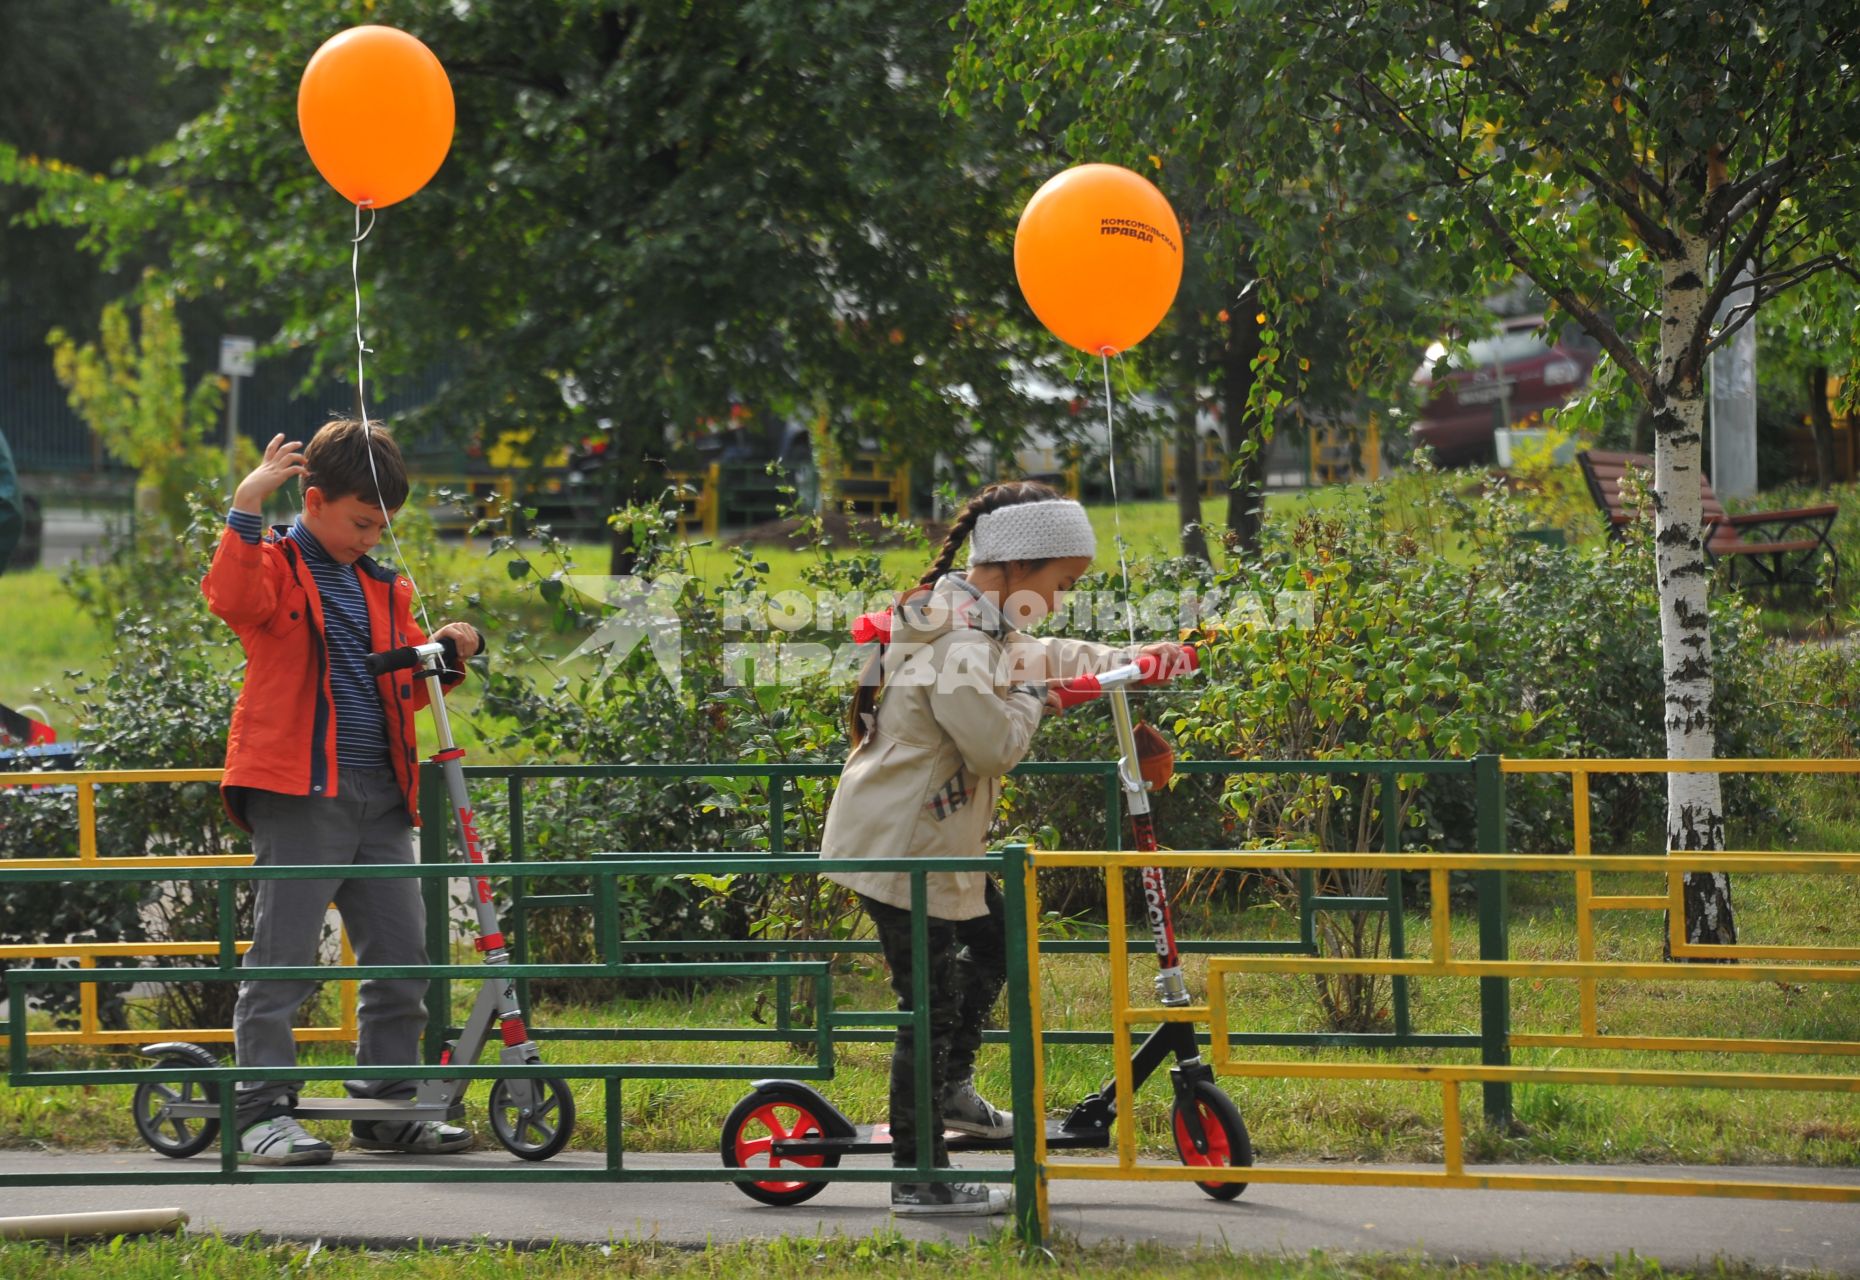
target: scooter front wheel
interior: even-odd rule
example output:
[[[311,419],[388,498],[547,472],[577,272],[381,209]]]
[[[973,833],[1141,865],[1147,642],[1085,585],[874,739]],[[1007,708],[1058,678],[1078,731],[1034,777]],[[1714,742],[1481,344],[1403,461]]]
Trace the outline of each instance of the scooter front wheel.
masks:
[[[1200,1080],[1195,1083],[1192,1102],[1205,1138],[1206,1151],[1197,1149],[1183,1106],[1179,1101],[1173,1109],[1173,1126],[1178,1152],[1184,1164],[1191,1167],[1250,1167],[1254,1160],[1249,1134],[1240,1111],[1228,1095],[1212,1081]],[[1217,1200],[1230,1200],[1238,1197],[1247,1187],[1245,1182],[1196,1182],[1205,1194]]]
[[[779,1139],[827,1136],[828,1128],[822,1117],[815,1113],[813,1100],[801,1091],[774,1086],[759,1089],[741,1100],[725,1120],[720,1151],[726,1168],[749,1168],[763,1164],[772,1169],[784,1164],[808,1168],[838,1167],[840,1160],[838,1153],[799,1156],[775,1156],[771,1147]],[[799,1205],[825,1190],[825,1182],[769,1180],[763,1181],[738,1180],[734,1185],[744,1194],[760,1202],[778,1207]]]
[[[497,1080],[491,1088],[488,1107],[491,1126],[500,1143],[513,1154],[524,1160],[541,1161],[551,1158],[565,1147],[572,1133],[575,1119],[574,1099],[567,1083],[559,1078],[545,1078],[532,1081]]]
[[[172,1158],[188,1158],[204,1150],[217,1139],[221,1125],[217,1118],[178,1116],[173,1113],[174,1104],[219,1104],[219,1086],[207,1081],[145,1081],[136,1086],[132,1101],[133,1120],[138,1133],[154,1151]],[[218,1067],[221,1063],[205,1050],[194,1049],[192,1053],[173,1051],[162,1053],[154,1068]]]

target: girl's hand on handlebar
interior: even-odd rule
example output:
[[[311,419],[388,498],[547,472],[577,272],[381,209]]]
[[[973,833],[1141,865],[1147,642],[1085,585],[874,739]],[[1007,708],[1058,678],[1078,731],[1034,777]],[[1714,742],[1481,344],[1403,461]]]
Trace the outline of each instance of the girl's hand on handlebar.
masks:
[[[1156,661],[1156,674],[1152,679],[1143,681],[1144,684],[1163,683],[1194,669],[1186,646],[1173,642],[1156,642],[1142,647],[1138,652],[1139,656],[1153,657]]]

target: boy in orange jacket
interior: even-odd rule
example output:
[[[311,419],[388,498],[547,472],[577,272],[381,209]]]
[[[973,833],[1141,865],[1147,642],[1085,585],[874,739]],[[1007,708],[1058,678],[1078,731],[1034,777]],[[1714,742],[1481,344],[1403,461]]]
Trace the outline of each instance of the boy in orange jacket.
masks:
[[[258,881],[251,966],[314,965],[328,905],[334,901],[362,965],[426,965],[424,903],[415,878],[344,879],[345,866],[414,863],[418,806],[415,714],[428,700],[427,685],[409,672],[370,677],[362,664],[365,654],[425,641],[411,614],[412,585],[368,556],[410,490],[404,464],[392,438],[380,428],[340,419],[324,426],[305,448],[279,434],[267,445],[263,462],[240,483],[202,590],[212,611],[235,629],[247,654],[246,676],[232,717],[222,791],[229,815],[252,834],[257,865],[324,865],[328,878]],[[291,1117],[302,1082],[267,1080],[237,1086],[240,1160],[263,1165],[321,1164],[333,1151]],[[360,987],[357,1061],[360,1066],[416,1063],[424,1016],[425,980],[366,980]],[[234,1017],[236,1062],[241,1066],[295,1066],[294,1013],[315,988],[313,982],[241,982]],[[473,1142],[468,1129],[436,1122],[404,1123],[355,1121],[351,1144],[362,1149],[435,1153],[464,1150]],[[302,480],[303,510],[293,525],[264,530],[260,513],[265,499],[296,476]],[[356,1097],[411,1098],[415,1081],[347,1081]],[[433,634],[454,641],[462,661],[479,651],[480,637],[470,625],[453,621]]]

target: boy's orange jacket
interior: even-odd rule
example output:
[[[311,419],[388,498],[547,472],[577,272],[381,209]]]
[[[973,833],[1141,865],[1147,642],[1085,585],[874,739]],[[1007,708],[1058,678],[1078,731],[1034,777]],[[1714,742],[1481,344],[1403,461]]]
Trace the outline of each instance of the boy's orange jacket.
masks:
[[[336,725],[329,681],[323,610],[316,583],[298,548],[278,527],[254,545],[226,528],[201,587],[211,611],[234,628],[248,656],[245,677],[229,729],[222,794],[229,816],[245,830],[244,790],[259,789],[296,796],[337,795]],[[391,761],[415,826],[419,824],[416,712],[430,701],[426,683],[407,670],[376,678],[387,727]],[[355,565],[369,612],[372,650],[380,651],[427,640],[410,615],[411,583],[363,556]]]

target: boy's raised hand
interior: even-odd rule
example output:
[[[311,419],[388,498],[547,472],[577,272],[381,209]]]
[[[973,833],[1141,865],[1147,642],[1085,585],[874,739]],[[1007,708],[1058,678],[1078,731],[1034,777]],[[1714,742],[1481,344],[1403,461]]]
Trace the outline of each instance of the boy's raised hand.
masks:
[[[267,445],[262,462],[237,487],[232,504],[233,509],[251,514],[261,514],[264,500],[294,477],[304,475],[307,469],[301,441],[286,441],[283,433],[278,433]]]

